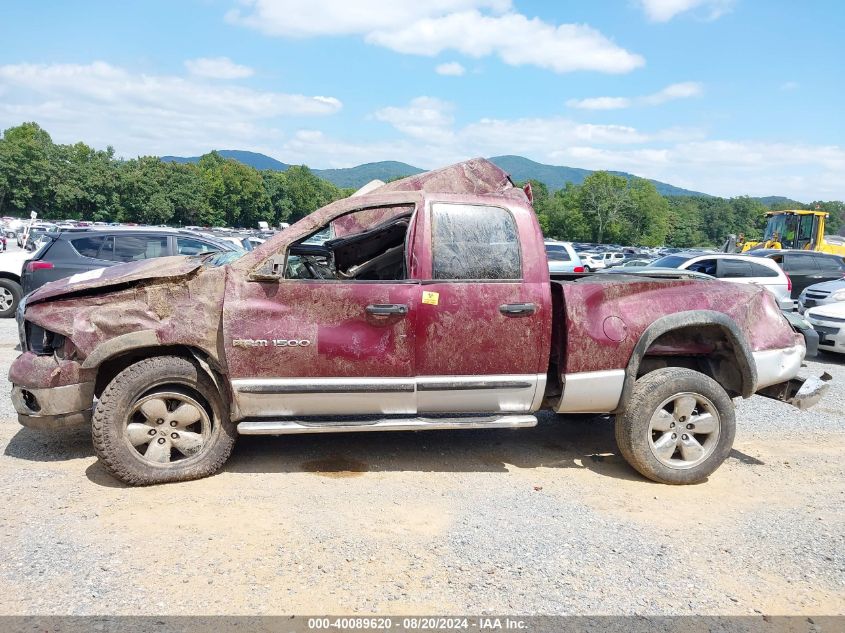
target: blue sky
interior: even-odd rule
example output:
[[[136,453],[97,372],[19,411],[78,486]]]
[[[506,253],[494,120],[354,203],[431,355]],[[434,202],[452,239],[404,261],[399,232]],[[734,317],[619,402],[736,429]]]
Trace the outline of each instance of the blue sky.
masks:
[[[394,158],[428,169],[476,155],[520,154],[540,162],[595,169],[618,169],[716,195],[787,195],[801,200],[845,198],[845,127],[841,114],[845,80],[841,36],[845,29],[845,4],[833,0],[801,3],[778,0],[609,0],[575,3],[510,0],[197,0],[128,2],[31,2],[4,3],[0,52],[0,125],[4,128],[31,119],[43,124],[57,142],[84,141],[99,148],[112,144],[119,155],[196,155],[212,149],[246,149],[265,153],[285,162],[332,168]]]

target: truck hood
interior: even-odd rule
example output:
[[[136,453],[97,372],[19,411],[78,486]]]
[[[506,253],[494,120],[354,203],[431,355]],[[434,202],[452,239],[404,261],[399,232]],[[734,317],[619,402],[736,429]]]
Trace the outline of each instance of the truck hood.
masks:
[[[159,280],[189,275],[203,266],[204,258],[195,256],[172,256],[144,260],[96,269],[73,275],[67,278],[48,283],[34,291],[27,298],[27,305],[32,305],[56,298],[82,294],[89,294],[151,280]]]

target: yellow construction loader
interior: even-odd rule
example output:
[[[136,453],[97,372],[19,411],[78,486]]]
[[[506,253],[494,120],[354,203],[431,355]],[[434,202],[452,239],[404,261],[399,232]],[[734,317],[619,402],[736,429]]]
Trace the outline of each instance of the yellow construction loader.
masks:
[[[796,249],[826,252],[845,256],[845,238],[838,236],[826,236],[824,232],[828,213],[820,210],[781,210],[766,213],[767,222],[762,241],[748,241],[741,235],[736,239],[731,252],[744,252],[754,249],[764,248],[771,249]]]

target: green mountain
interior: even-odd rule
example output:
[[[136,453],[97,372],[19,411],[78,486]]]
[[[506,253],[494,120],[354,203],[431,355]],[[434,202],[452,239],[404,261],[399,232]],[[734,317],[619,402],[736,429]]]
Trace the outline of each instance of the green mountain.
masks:
[[[509,173],[516,182],[534,179],[544,183],[552,191],[563,188],[567,182],[580,185],[593,171],[584,169],[543,164],[519,156],[506,155],[489,158],[491,161]],[[380,161],[349,168],[327,169],[312,169],[313,173],[340,187],[359,188],[374,179],[385,181],[420,173],[426,170],[402,162],[392,161]],[[237,150],[218,150],[221,156],[239,161],[260,170],[268,170],[286,171],[290,165],[260,153]],[[650,180],[662,195],[687,196],[708,196],[706,194],[681,188],[662,182]],[[200,157],[161,156],[161,160],[185,163],[198,161]],[[629,179],[635,176],[624,172],[610,172]],[[760,200],[781,200],[778,196]]]
[[[225,158],[233,159],[259,170],[264,170],[285,171],[291,166],[261,153],[239,150],[217,150],[218,154]],[[161,156],[160,159],[166,162],[189,163],[195,163],[200,160],[200,156],[189,157],[167,156]]]
[[[589,170],[569,167],[548,165],[536,162],[520,156],[507,155],[489,158],[489,160],[509,173],[514,181],[524,181],[530,179],[534,179],[544,183],[552,191],[562,189],[568,181],[579,186],[593,171]],[[685,196],[709,196],[703,193],[680,188],[660,181],[649,180],[662,195]],[[611,171],[610,173],[630,179],[636,176],[625,172]]]
[[[417,174],[425,170],[397,161],[382,161],[380,162],[368,163],[350,168],[328,169],[312,169],[314,173],[340,187],[358,188],[371,181],[377,179],[386,182],[394,179]]]

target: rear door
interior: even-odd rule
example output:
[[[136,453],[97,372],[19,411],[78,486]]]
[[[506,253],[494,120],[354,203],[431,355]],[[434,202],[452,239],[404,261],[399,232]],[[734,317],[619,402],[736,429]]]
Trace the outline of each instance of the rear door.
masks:
[[[517,219],[509,209],[491,204],[472,204],[435,202],[428,207],[420,255],[421,298],[416,323],[417,400],[419,412],[527,412],[537,407],[544,388],[550,342],[543,334],[550,328],[548,271],[541,238],[535,240],[527,212],[521,216],[523,224],[518,226]]]
[[[822,277],[822,272],[817,265],[816,260],[812,253],[789,252],[781,256],[774,256],[775,261],[775,257],[782,257],[782,267],[792,280],[793,285],[791,298],[797,298],[804,289],[810,285],[831,277]]]
[[[817,254],[813,256],[819,269],[818,276],[818,282],[837,279],[841,279],[845,273],[845,266],[841,257],[830,255]]]

